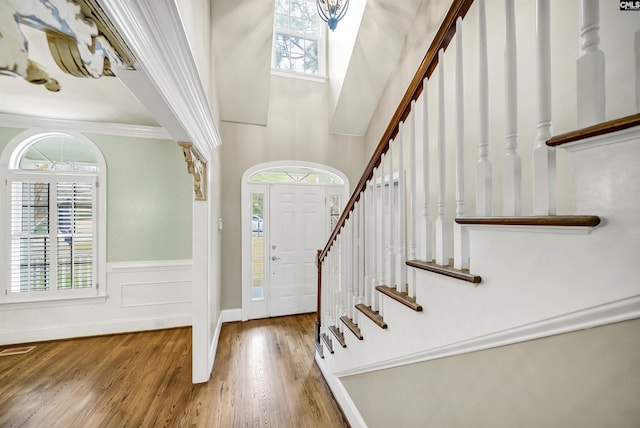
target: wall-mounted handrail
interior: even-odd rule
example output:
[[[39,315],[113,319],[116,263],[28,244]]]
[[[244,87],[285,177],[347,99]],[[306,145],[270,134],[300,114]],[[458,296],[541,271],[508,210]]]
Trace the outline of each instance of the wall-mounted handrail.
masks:
[[[388,151],[390,141],[397,135],[400,123],[407,118],[411,110],[411,102],[417,100],[423,89],[423,79],[431,77],[438,64],[438,50],[446,49],[456,32],[456,21],[458,17],[464,17],[473,3],[473,0],[454,0],[412,80],[382,136],[374,152],[342,213],[323,250],[318,256],[318,261],[322,262],[353,209],[355,204],[359,199],[366,186],[367,181],[372,177],[374,169],[378,166],[382,155]]]

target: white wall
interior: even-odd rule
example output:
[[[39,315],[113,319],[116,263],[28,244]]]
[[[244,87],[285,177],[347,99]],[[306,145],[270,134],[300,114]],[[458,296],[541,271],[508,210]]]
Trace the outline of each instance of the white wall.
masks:
[[[5,303],[0,306],[0,344],[24,343],[28,342],[166,328],[191,325],[191,260],[168,260],[166,261],[109,263],[107,267],[107,296],[103,297],[36,303]]]

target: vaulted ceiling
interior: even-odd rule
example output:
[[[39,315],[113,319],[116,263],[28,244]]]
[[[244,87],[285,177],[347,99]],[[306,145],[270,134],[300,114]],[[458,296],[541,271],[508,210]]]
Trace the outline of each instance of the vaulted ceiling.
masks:
[[[328,86],[330,101],[330,130],[337,134],[364,135],[383,89],[395,65],[418,8],[423,0],[352,0],[349,13],[334,32],[329,34],[328,47],[329,51]],[[264,125],[267,119],[271,74],[271,48],[274,6],[273,1],[257,0],[212,0],[212,25],[217,86],[221,120]],[[158,112],[145,107],[154,105],[152,100],[139,101],[118,78],[83,79],[70,76],[59,70],[48,52],[44,35],[39,31],[22,26],[29,43],[30,57],[42,64],[61,84],[62,90],[58,93],[51,93],[41,86],[32,85],[20,79],[0,76],[1,113],[62,119],[158,126]],[[120,78],[131,86],[132,72],[123,72]]]

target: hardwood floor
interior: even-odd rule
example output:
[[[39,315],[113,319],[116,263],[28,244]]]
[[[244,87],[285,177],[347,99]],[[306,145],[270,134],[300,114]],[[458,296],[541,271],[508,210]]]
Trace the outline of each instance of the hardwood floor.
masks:
[[[348,426],[315,363],[312,339],[314,314],[301,315],[223,324],[213,375],[207,384],[191,385],[191,328],[184,328],[39,343],[29,354],[0,357],[0,427],[343,427]],[[0,351],[18,346],[0,346]]]

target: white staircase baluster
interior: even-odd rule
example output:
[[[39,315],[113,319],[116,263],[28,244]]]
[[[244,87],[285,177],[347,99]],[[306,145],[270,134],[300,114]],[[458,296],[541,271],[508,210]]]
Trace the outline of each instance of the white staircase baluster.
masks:
[[[348,226],[348,262],[348,271],[349,291],[347,297],[347,306],[346,315],[350,318],[352,318],[352,309],[354,305],[355,295],[355,275],[357,272],[355,261],[355,250],[356,240],[354,235],[355,231],[355,210],[356,204],[351,212],[347,222]]]
[[[456,150],[456,217],[463,217],[465,214],[465,187],[464,182],[465,178],[464,169],[464,144],[465,134],[464,129],[465,125],[464,112],[464,86],[463,63],[462,22],[462,18],[458,17],[456,23],[456,127],[457,131]],[[454,222],[453,226],[454,240],[454,267],[459,269],[464,268],[468,268],[469,262],[469,246],[467,233],[467,229]]]
[[[362,209],[365,202],[364,197],[364,192],[361,192],[360,199],[356,207],[356,224],[355,222],[356,229],[354,233],[355,241],[355,247],[356,253],[354,258],[355,260],[356,271],[354,276],[355,278],[355,289],[356,291],[355,300],[352,306],[352,310],[354,314],[354,320],[355,318],[355,304],[361,303],[361,292],[363,280],[363,257],[362,257],[364,248],[363,245],[362,225],[363,221],[362,214]]]
[[[361,201],[359,213],[359,257],[359,275],[358,288],[359,292],[358,297],[358,304],[364,303],[364,293],[365,285],[367,282],[368,277],[367,266],[367,246],[365,230],[367,224],[365,215],[368,202],[368,192],[369,188],[367,185],[361,195]],[[358,311],[354,310],[354,314]]]
[[[448,230],[448,225],[446,217],[446,209],[445,205],[446,201],[446,151],[445,128],[445,107],[444,96],[445,92],[444,71],[444,52],[441,48],[438,54],[439,83],[438,84],[439,103],[438,124],[438,163],[439,185],[438,210],[438,215],[436,221],[436,263],[440,265],[447,265],[449,262],[448,243],[449,245]]]
[[[342,279],[342,248],[342,239],[340,235],[338,235],[338,239],[335,243],[334,247],[336,248],[335,254],[333,256],[333,264],[335,271],[335,285],[333,295],[333,323],[330,325],[338,325],[338,321],[340,306],[340,287]]]
[[[506,152],[503,169],[503,216],[518,216],[522,214],[522,199],[521,160],[517,150],[517,120],[518,116],[517,89],[517,73],[516,69],[517,61],[515,19],[514,0],[505,0],[505,91],[506,97],[505,101],[506,111]]]
[[[600,26],[599,9],[599,0],[580,0],[580,23],[581,55],[577,62],[577,91],[578,97],[577,101],[578,123],[579,128],[590,126],[605,121],[605,56],[599,46],[600,42],[599,30]]]
[[[339,318],[345,314],[346,310],[346,304],[349,262],[348,264],[348,222],[345,222],[341,235],[341,240],[340,244],[341,250],[341,262],[342,266],[340,296],[339,301],[340,309],[336,316],[336,326],[339,325]]]
[[[399,277],[399,281],[397,285],[397,291],[406,292],[407,282],[406,255],[406,184],[404,155],[405,135],[404,131],[405,123],[400,123],[397,139],[398,157],[398,207],[399,207],[397,252]]]
[[[379,169],[379,192],[380,234],[379,249],[380,257],[379,270],[380,274],[378,284],[379,285],[387,284],[386,279],[386,237],[386,233],[385,196],[385,165],[387,162],[387,158],[386,154],[382,154]],[[372,309],[378,311],[380,298],[374,287],[373,294],[373,302]]]
[[[416,251],[417,247],[416,243],[417,217],[416,209],[417,191],[417,170],[416,147],[416,132],[415,128],[416,124],[415,118],[416,108],[416,103],[413,99],[411,102],[411,110],[407,119],[409,132],[407,138],[407,143],[409,146],[409,155],[410,161],[408,166],[410,173],[410,197],[408,201],[410,229],[409,236],[409,250],[408,259],[413,260],[417,259]]]
[[[378,178],[380,167],[380,165],[373,170],[371,212],[372,220],[371,224],[372,242],[371,248],[372,256],[372,273],[369,284],[369,299],[367,303],[371,308],[374,308],[375,292],[375,288],[380,277],[380,269],[381,265],[379,256],[381,244],[380,235],[380,228],[378,227],[380,214],[379,207],[379,203],[380,193],[378,185]]]
[[[640,111],[640,29],[635,32],[634,37],[634,43],[635,65],[635,103],[637,111]]]
[[[371,306],[370,285],[375,275],[375,235],[376,231],[375,226],[375,202],[374,198],[375,182],[375,168],[367,188],[367,194],[366,201],[367,201],[364,218],[365,218],[365,237],[364,241],[365,255],[365,277],[363,285],[364,289],[364,299],[363,303],[367,306]]]
[[[331,315],[332,303],[331,296],[334,285],[333,266],[332,251],[333,253],[333,246],[331,246],[329,251],[326,253],[325,258],[323,263],[326,263],[328,268],[327,287],[323,287],[322,293],[323,297],[322,305],[323,311],[323,317],[321,327],[321,331],[324,332],[329,321]]]
[[[428,78],[423,79],[422,106],[422,111],[421,122],[422,136],[421,140],[422,148],[422,169],[423,191],[424,200],[423,201],[423,240],[422,256],[425,261],[433,261],[432,242],[432,225],[429,213],[430,191],[430,180],[429,176],[430,172],[429,155],[429,135],[428,100],[427,96],[428,90]]]
[[[487,34],[486,25],[486,7],[485,0],[478,0],[479,4],[479,75],[480,129],[479,158],[477,166],[476,185],[476,214],[479,216],[492,216],[492,165],[489,159],[488,111],[489,113],[488,80]]]
[[[409,131],[408,138],[410,162],[409,165],[411,186],[410,190],[409,207],[410,232],[409,233],[409,253],[408,258],[414,261],[417,257],[417,245],[416,245],[418,217],[417,210],[417,172],[418,162],[416,158],[416,102],[412,100],[408,120]],[[408,284],[408,295],[415,298],[415,292],[416,274],[415,269],[412,269],[411,280]],[[407,270],[406,263],[403,268]]]
[[[556,192],[555,149],[546,145],[546,141],[551,137],[551,77],[550,54],[550,9],[549,0],[536,0],[536,34],[537,46],[536,51],[537,63],[538,120],[537,133],[534,145],[533,158],[533,171],[534,215],[554,215],[556,211]]]
[[[389,242],[388,246],[389,258],[389,281],[388,286],[393,288],[396,284],[395,271],[395,265],[396,261],[395,252],[395,214],[396,208],[395,199],[394,167],[394,139],[389,142],[388,156],[389,178],[389,200],[388,204],[389,210]]]

